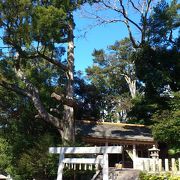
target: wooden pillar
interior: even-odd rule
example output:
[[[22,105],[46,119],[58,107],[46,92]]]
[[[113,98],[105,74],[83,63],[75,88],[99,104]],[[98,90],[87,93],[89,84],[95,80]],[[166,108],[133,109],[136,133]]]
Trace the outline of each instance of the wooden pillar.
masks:
[[[103,155],[103,180],[108,180],[109,178],[109,174],[108,161],[108,155],[109,154],[105,153]]]
[[[122,154],[122,165],[124,168],[124,161],[125,163],[124,156],[124,147],[123,145]]]
[[[133,148],[133,168],[137,168],[135,166],[135,160],[137,156],[136,151],[136,145],[134,143]]]
[[[57,180],[62,180],[63,174],[64,163],[63,162],[64,156],[64,152],[62,152],[61,154],[60,152],[59,159],[58,171],[57,176]]]
[[[133,159],[137,157],[136,146],[134,143],[133,148]]]

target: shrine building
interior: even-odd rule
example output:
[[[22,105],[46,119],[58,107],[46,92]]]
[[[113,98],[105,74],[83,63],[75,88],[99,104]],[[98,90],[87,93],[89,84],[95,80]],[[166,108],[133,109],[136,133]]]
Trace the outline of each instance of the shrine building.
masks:
[[[149,157],[149,153],[148,149],[152,148],[153,144],[157,146],[157,142],[153,139],[150,128],[144,125],[131,124],[121,123],[99,122],[85,121],[78,121],[76,124],[76,130],[78,133],[82,138],[83,142],[91,146],[120,146],[124,147],[122,153],[118,154],[110,154],[109,157],[109,166],[112,167],[116,165],[114,164],[120,163],[123,167],[128,168],[133,168],[133,159],[137,157],[142,157],[146,158]]]

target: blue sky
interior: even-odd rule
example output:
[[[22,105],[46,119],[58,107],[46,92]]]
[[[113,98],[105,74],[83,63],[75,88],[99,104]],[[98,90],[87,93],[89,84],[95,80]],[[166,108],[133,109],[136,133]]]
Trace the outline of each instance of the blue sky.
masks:
[[[78,31],[84,29],[82,28],[87,28],[90,23],[91,23],[90,20],[81,18],[80,17],[75,15],[75,21],[76,25],[75,34],[75,61],[75,68],[76,70],[80,70],[85,73],[85,68],[92,65],[93,61],[92,53],[94,49],[106,49],[108,45],[112,45],[116,40],[120,40],[126,36],[128,36],[126,28],[122,24],[118,23],[110,24],[103,26],[97,26],[92,29],[87,31],[82,31],[80,32]],[[0,46],[3,46],[1,40],[0,42]],[[84,35],[85,32],[87,32],[85,36],[84,38]]]
[[[123,23],[116,23],[112,24],[108,24],[104,26],[95,27],[92,29],[88,31],[85,38],[75,38],[75,47],[76,45],[75,52],[75,69],[78,70],[84,71],[87,67],[92,65],[93,61],[92,53],[94,49],[106,49],[108,45],[113,45],[116,40],[120,40],[124,38],[124,37],[128,37],[128,34],[127,29]],[[80,17],[80,13],[75,11],[74,16],[76,25],[75,36],[76,37],[83,34],[82,32],[80,33],[76,30],[79,29],[87,28],[88,25],[93,23],[93,20],[87,19]],[[137,23],[141,22],[140,21],[140,16],[135,12],[131,10],[129,16]],[[104,16],[112,17],[112,16],[116,17],[118,17],[119,20],[119,14],[116,16],[117,14],[111,11],[105,11]],[[132,25],[131,27],[133,32],[133,36],[137,38],[136,39],[137,41],[139,35],[136,30]],[[85,6],[85,9],[89,10],[91,6]],[[157,0],[153,2],[156,4],[159,1]],[[171,2],[173,0],[166,0],[167,2]]]
[[[75,41],[75,47],[76,45],[75,52],[75,68],[76,70],[80,70],[84,72],[85,68],[92,65],[93,61],[92,53],[94,49],[106,49],[108,45],[112,45],[117,40],[123,39],[124,37],[128,36],[126,27],[123,24],[119,23],[109,24],[95,27],[87,32],[85,37],[78,37],[82,35],[83,35],[83,31],[79,33],[78,29],[80,29],[88,27],[88,24],[91,23],[90,20],[81,18],[79,16],[75,15],[75,21],[76,25],[75,36],[76,36]]]

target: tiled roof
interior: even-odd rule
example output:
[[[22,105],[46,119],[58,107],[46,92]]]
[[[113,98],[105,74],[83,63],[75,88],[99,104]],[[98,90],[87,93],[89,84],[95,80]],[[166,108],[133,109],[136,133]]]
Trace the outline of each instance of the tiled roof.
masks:
[[[80,133],[82,136],[87,137],[97,138],[114,139],[129,140],[148,141],[154,141],[153,137],[152,136],[151,131],[148,127],[141,125],[134,125],[122,123],[92,123],[85,121],[79,121],[79,123],[77,123],[77,129]]]

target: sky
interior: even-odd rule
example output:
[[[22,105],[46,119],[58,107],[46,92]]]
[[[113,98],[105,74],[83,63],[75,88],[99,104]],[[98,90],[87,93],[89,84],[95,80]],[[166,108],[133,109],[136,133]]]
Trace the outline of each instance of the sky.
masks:
[[[80,70],[85,73],[85,68],[89,67],[87,66],[92,66],[93,62],[93,60],[92,53],[94,49],[104,49],[108,48],[106,47],[115,43],[115,41],[123,39],[123,38],[128,36],[127,30],[125,26],[124,26],[120,23],[116,23],[99,26],[97,26],[93,28],[86,31],[86,30],[79,32],[79,29],[87,28],[89,24],[91,21],[87,19],[80,17],[76,14],[74,15],[76,25],[75,34],[75,68],[76,70]],[[84,36],[83,36],[85,32],[86,32],[85,38]]]
[[[85,72],[85,70],[88,66],[92,66],[93,62],[93,60],[92,53],[94,49],[106,49],[108,45],[113,45],[116,40],[120,40],[123,38],[128,36],[126,28],[121,24],[117,23],[100,26],[97,26],[91,29],[85,30],[82,29],[87,29],[88,25],[93,23],[89,20],[81,17],[78,16],[80,15],[75,14],[74,19],[75,17],[75,22],[76,26],[75,31],[75,70]],[[3,46],[1,40],[0,42],[0,46]],[[84,35],[85,31],[86,33],[85,37]]]
[[[84,72],[85,70],[88,66],[92,66],[93,62],[93,60],[92,53],[94,49],[104,49],[108,48],[106,47],[115,43],[115,41],[120,40],[126,37],[130,37],[128,35],[127,29],[124,24],[120,23],[108,24],[104,26],[97,26],[92,29],[89,29],[86,34],[86,37],[83,37],[79,38],[79,36],[83,35],[83,30],[81,33],[77,30],[85,28],[87,29],[88,25],[94,23],[95,21],[86,18],[82,18],[82,16],[80,12],[75,12],[74,15],[76,25],[75,34],[75,47],[76,45],[75,52],[75,68],[76,70],[80,70]],[[140,17],[141,16],[137,15],[137,11],[133,11],[131,8],[129,15],[136,23],[140,23]],[[118,18],[119,20],[119,13],[117,17],[112,11],[105,11],[105,12],[104,16],[108,17],[112,17],[113,16]],[[133,36],[135,36],[137,40],[139,36],[139,35],[132,25],[131,27],[133,31]],[[85,10],[87,7],[87,10],[91,6],[85,6]],[[155,5],[159,0],[154,0]],[[173,0],[165,0],[169,3]]]

